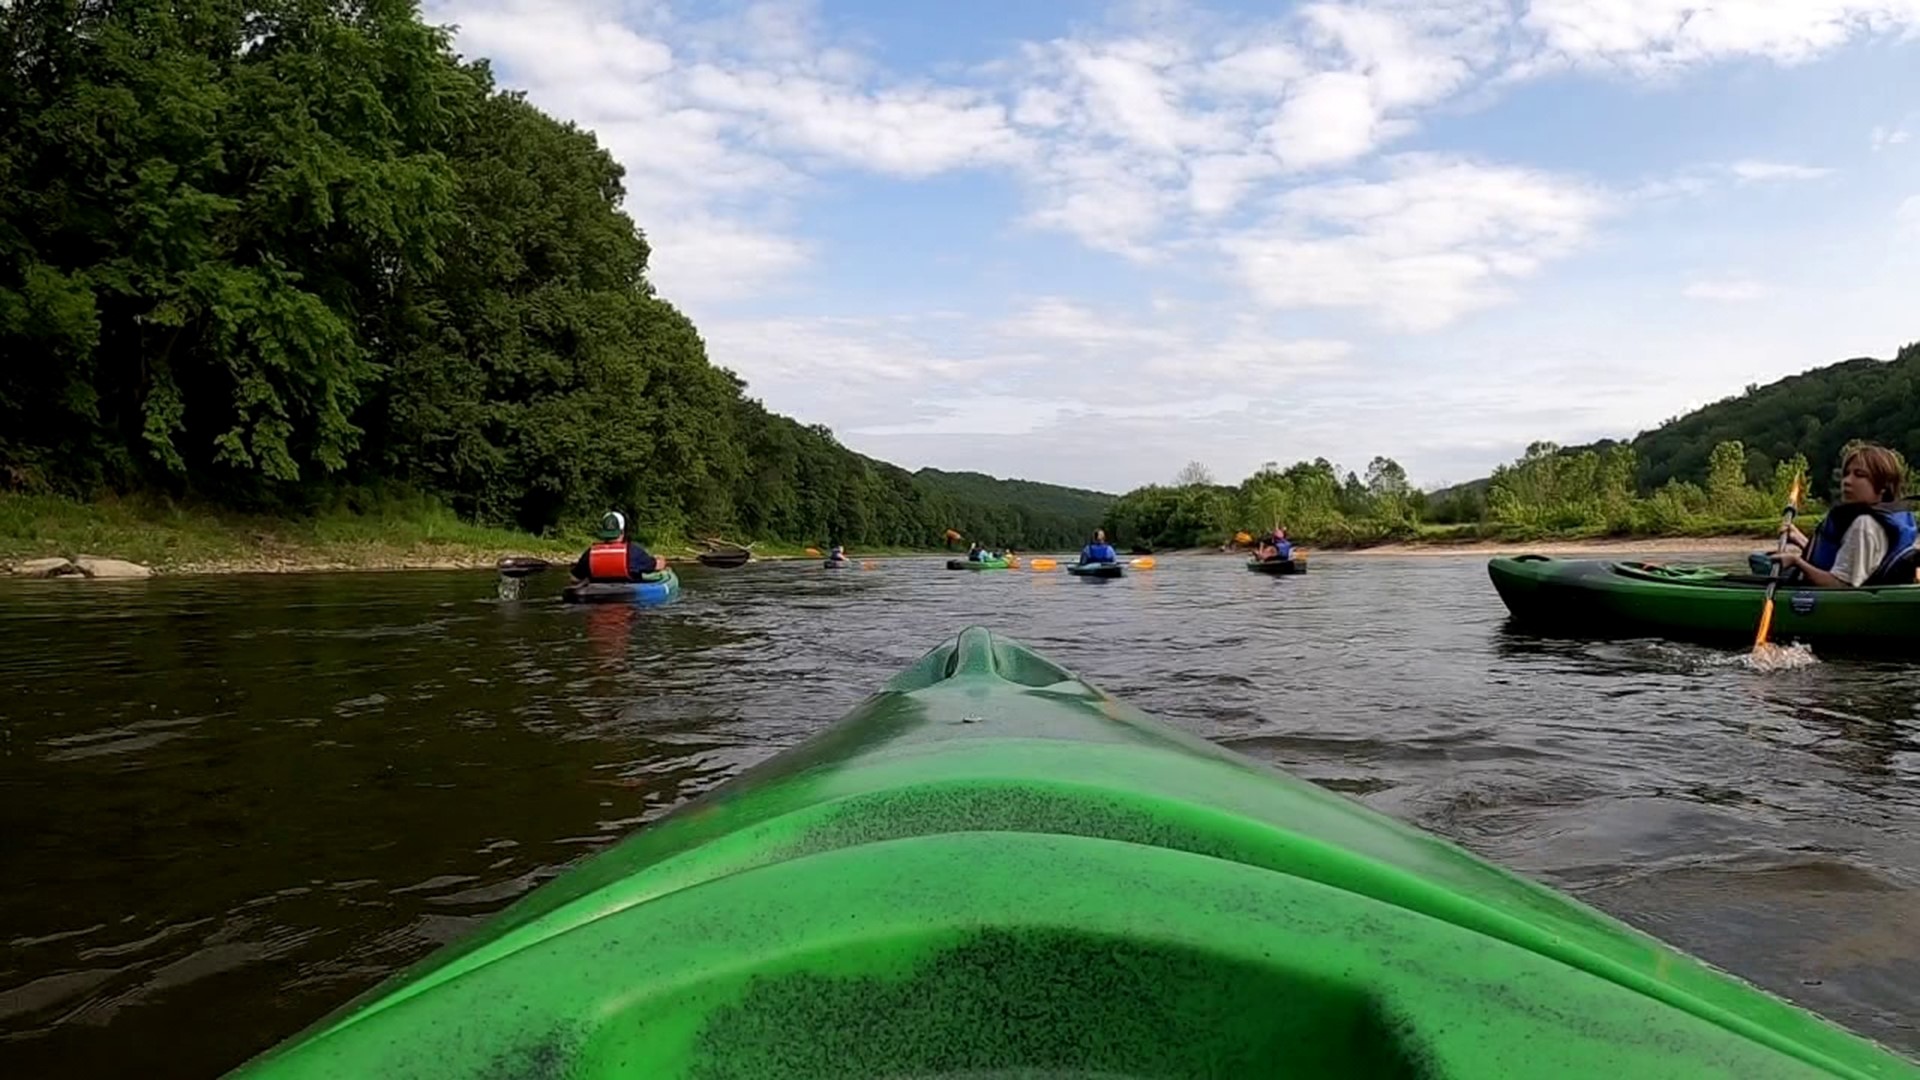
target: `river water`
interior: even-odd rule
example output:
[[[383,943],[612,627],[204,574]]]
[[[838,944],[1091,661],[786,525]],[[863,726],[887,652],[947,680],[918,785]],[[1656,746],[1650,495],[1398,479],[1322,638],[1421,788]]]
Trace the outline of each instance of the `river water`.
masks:
[[[1028,573],[948,574],[937,560],[885,560],[830,574],[810,564],[758,564],[736,571],[685,570],[682,598],[664,609],[566,608],[550,598],[559,581],[531,578],[526,600],[501,602],[488,572],[184,578],[130,584],[26,582],[0,586],[0,1054],[7,1075],[205,1077],[229,1069],[644,822],[819,729],[920,654],[972,623],[1016,636],[1147,711],[1467,845],[1913,1056],[1920,1045],[1920,713],[1911,664],[1833,659],[1799,670],[1758,674],[1729,652],[1652,642],[1547,641],[1511,631],[1479,557],[1348,558],[1324,555],[1303,578],[1256,577],[1226,558],[1163,558],[1157,569],[1107,583]]]

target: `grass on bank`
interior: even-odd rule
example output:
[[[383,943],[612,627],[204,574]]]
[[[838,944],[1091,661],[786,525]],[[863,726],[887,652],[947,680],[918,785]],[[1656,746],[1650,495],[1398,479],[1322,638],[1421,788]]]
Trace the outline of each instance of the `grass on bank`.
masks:
[[[1447,544],[1484,542],[1519,543],[1542,541],[1591,541],[1737,537],[1769,540],[1777,535],[1780,519],[1702,519],[1656,530],[1625,530],[1589,527],[1556,530],[1502,523],[1422,524],[1413,526],[1408,534],[1392,538],[1386,542]],[[1818,523],[1818,516],[1799,521],[1803,529],[1810,529]]]
[[[83,502],[55,495],[0,493],[0,561],[15,563],[32,558],[86,554],[126,559],[163,570],[420,567],[489,565],[502,554],[526,554],[549,558],[571,558],[585,542],[584,538],[546,538],[464,522],[442,504],[423,498],[389,500],[357,511],[339,507],[305,518],[241,514],[142,496]]]
[[[466,522],[438,501],[423,497],[390,497],[352,507],[341,505],[309,517],[244,514],[148,496],[109,498],[88,502],[47,494],[0,493],[0,565],[36,558],[91,555],[125,559],[170,572],[318,569],[453,568],[491,566],[501,555],[516,554],[571,561],[592,539],[585,532],[547,537]],[[690,559],[700,548],[683,537],[649,538],[649,548],[674,560]],[[761,558],[808,557],[806,543],[756,542],[752,550]],[[858,557],[920,553],[896,548],[863,548],[851,553]]]
[[[419,568],[488,566],[505,553],[571,560],[591,539],[584,534],[543,537],[463,521],[444,505],[424,497],[391,498],[356,508],[341,506],[304,518],[242,514],[151,497],[110,498],[86,503],[56,495],[0,493],[0,563],[10,564],[33,558],[86,554],[126,559],[166,571]],[[1415,525],[1381,537],[1354,536],[1344,544],[1329,536],[1314,546],[1331,549],[1391,542],[1436,544],[1731,536],[1772,537],[1778,521],[1702,521],[1652,534],[1626,534],[1596,529],[1554,531],[1496,524]],[[807,557],[808,543],[755,542],[758,557]],[[673,559],[689,559],[697,549],[683,538],[655,538],[649,547]],[[849,552],[856,558],[925,553],[942,549],[863,548]]]

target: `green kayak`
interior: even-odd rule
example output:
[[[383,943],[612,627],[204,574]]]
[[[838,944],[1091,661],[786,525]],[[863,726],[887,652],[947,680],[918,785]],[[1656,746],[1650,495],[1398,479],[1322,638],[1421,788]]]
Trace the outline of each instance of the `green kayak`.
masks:
[[[925,656],[837,724],[628,838],[241,1070],[244,1077],[562,1077],[583,1078],[1392,1076],[1397,1077],[1920,1077],[1907,1061],[1563,896],[1353,802],[1157,722],[1023,647],[974,628]]]
[[[1517,623],[1533,629],[1600,635],[1639,634],[1728,643],[1750,642],[1756,631],[1768,578],[1695,566],[1664,566],[1645,563],[1555,559],[1536,555],[1491,559],[1488,570],[1493,583]],[[1920,585],[1826,588],[1788,583],[1777,588],[1772,628],[1773,640],[1858,647],[1908,646],[1920,641]]]
[[[946,564],[947,570],[967,570],[976,571],[1009,569],[1010,561],[1003,558],[984,560],[950,559]]]

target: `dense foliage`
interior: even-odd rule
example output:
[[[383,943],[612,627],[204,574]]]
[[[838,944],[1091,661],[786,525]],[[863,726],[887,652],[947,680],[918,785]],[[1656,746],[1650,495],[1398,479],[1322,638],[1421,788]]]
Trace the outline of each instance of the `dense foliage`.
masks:
[[[1706,484],[1714,447],[1735,440],[1747,447],[1748,482],[1764,485],[1779,462],[1800,454],[1808,460],[1813,494],[1827,499],[1835,495],[1842,447],[1853,440],[1866,440],[1897,448],[1920,448],[1920,342],[1903,348],[1892,361],[1854,359],[1760,386],[1669,421],[1634,438],[1630,443],[1640,462],[1638,482],[1649,491],[1675,479]]]
[[[1736,440],[1712,448],[1705,485],[1674,479],[1643,494],[1634,479],[1642,473],[1633,448],[1618,443],[1599,450],[1565,451],[1551,443],[1535,443],[1519,460],[1500,468],[1483,485],[1453,489],[1440,498],[1410,488],[1404,470],[1393,460],[1376,456],[1362,477],[1320,458],[1281,469],[1271,462],[1235,488],[1202,482],[1140,488],[1119,497],[1106,516],[1107,526],[1121,543],[1165,547],[1214,546],[1281,525],[1296,539],[1318,544],[1357,544],[1415,538],[1438,525],[1465,525],[1482,534],[1527,537],[1547,535],[1661,535],[1761,529],[1785,503],[1796,476],[1806,475],[1807,461],[1798,455],[1773,463],[1763,486],[1749,483],[1755,458]]]
[[[469,519],[539,531],[626,506],[644,533],[734,532],[770,538],[930,546],[952,529],[999,544],[1064,547],[1097,523],[1100,497],[1081,492],[1050,508],[1046,493],[920,478],[844,450],[827,431],[767,413],[729,373],[710,365],[695,327],[648,285],[646,240],[620,209],[623,171],[590,135],[494,88],[485,64],[462,64],[407,0],[17,0],[0,8],[8,59],[0,91],[0,415],[0,483],[22,490],[159,492],[249,509],[306,511],[350,492],[396,488],[440,497]]]

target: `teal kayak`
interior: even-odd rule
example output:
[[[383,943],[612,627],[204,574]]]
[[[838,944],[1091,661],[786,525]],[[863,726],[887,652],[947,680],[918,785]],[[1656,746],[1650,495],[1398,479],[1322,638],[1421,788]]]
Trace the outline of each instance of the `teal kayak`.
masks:
[[[594,582],[564,587],[562,594],[563,600],[569,603],[620,603],[649,605],[665,603],[678,595],[680,588],[678,577],[670,568],[659,572],[645,575],[640,580],[629,582]]]
[[[1124,577],[1124,567],[1116,562],[1070,563],[1067,568],[1070,574],[1077,576],[1098,579],[1108,579]]]
[[[1906,1060],[1559,894],[1361,805],[1165,725],[1106,695],[1032,651],[976,627],[929,653],[839,722],[592,858],[240,1070],[254,1080],[335,1077],[1104,1077],[1354,1076],[1623,1078],[1920,1077]]]
[[[1488,574],[1516,624],[1540,631],[1600,635],[1633,634],[1735,644],[1751,642],[1757,629],[1768,578],[1696,566],[1558,559],[1536,555],[1491,559]],[[1771,634],[1774,641],[1850,647],[1905,647],[1920,643],[1920,585],[1824,588],[1786,582],[1777,588]]]

